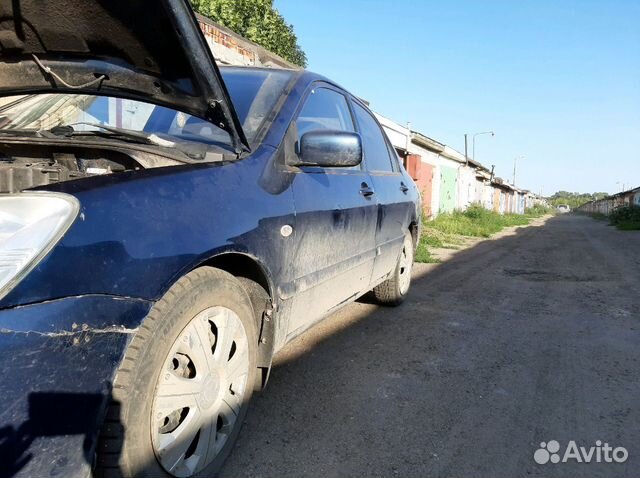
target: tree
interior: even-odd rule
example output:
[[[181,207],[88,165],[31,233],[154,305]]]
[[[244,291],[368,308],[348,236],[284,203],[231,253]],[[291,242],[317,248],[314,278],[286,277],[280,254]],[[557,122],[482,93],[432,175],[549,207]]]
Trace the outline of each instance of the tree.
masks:
[[[299,45],[292,25],[288,24],[273,5],[273,0],[191,0],[195,11],[215,21],[263,47],[268,50],[301,67],[306,67],[307,61],[306,55]]]
[[[591,193],[583,193],[563,191],[559,191],[549,198],[549,200],[552,205],[557,206],[561,204],[567,204],[573,209],[574,209],[590,201],[602,199],[609,196],[609,194],[603,192]]]

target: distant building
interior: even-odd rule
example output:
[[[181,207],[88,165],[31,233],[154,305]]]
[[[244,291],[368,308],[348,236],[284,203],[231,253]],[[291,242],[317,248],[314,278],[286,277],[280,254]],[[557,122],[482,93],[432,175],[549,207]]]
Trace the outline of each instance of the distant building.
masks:
[[[579,207],[578,210],[589,213],[596,213],[608,215],[616,208],[628,206],[636,206],[640,207],[640,187],[638,187],[615,194],[599,200],[589,202]]]
[[[478,204],[487,209],[502,213],[511,213],[524,214],[527,208],[539,203],[541,199],[527,191],[518,188],[505,182],[499,178],[493,178],[493,172],[480,163],[466,157],[462,153],[421,133],[398,124],[376,112],[377,118],[403,162],[405,167],[420,189],[423,200],[424,216],[430,218],[442,213],[466,209],[472,204]]]

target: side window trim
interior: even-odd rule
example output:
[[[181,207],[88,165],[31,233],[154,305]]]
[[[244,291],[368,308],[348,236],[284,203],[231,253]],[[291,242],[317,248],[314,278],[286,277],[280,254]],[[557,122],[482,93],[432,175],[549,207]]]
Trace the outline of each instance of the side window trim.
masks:
[[[357,105],[364,109],[374,121],[381,133],[385,143],[392,171],[373,170],[369,169],[367,163],[367,158],[365,153],[363,160],[364,168],[369,174],[376,175],[403,175],[399,166],[397,154],[391,154],[390,147],[395,152],[395,150],[383,128],[373,113],[359,98],[349,95],[349,100],[350,98],[352,112],[358,133],[362,135],[362,128],[355,114],[355,105]]]
[[[399,174],[401,173],[400,163],[399,156],[396,150],[387,134],[384,134],[388,149],[391,160],[393,172]],[[384,128],[383,131],[384,133]]]

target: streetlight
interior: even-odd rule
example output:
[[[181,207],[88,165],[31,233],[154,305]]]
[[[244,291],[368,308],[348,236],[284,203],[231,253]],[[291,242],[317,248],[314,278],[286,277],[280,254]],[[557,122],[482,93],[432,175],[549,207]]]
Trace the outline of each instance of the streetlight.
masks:
[[[483,132],[475,133],[472,138],[472,159],[475,160],[475,140],[476,136],[490,134],[492,137],[496,135],[495,134],[493,131],[485,131],[487,132]]]
[[[617,182],[616,181],[616,185],[618,185],[622,187],[621,192],[624,192],[625,190],[625,183]]]
[[[525,159],[524,156],[518,156],[514,158],[513,180],[512,184],[515,186],[516,184],[516,171],[517,161]]]

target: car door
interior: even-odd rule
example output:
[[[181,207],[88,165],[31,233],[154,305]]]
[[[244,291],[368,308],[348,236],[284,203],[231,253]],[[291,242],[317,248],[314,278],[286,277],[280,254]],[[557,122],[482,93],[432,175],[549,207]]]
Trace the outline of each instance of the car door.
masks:
[[[294,270],[295,286],[289,330],[291,334],[296,334],[324,316],[337,306],[365,291],[370,283],[375,255],[375,232],[377,212],[376,200],[372,194],[371,179],[361,166],[349,168],[302,167],[297,170],[292,184],[296,213],[295,230],[296,251],[294,263],[290,265]],[[296,131],[287,135],[297,142],[307,132],[317,130],[355,131],[355,124],[347,97],[338,89],[323,83],[317,83],[309,90],[292,126]],[[296,148],[289,148],[289,154],[296,154]]]
[[[358,101],[354,101],[352,106],[362,140],[364,156],[363,164],[371,178],[378,207],[377,213],[376,236],[377,258],[376,256],[372,277],[372,284],[377,283],[395,268],[411,218],[411,213],[414,209],[410,180],[402,173],[397,157],[375,117],[362,105]]]

